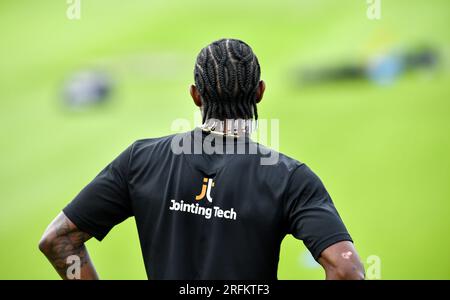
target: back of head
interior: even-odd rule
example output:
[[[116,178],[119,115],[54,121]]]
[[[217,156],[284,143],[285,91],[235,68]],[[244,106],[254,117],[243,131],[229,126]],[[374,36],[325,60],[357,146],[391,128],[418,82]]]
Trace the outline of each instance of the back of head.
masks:
[[[242,41],[235,39],[222,39],[212,43],[201,50],[197,58],[194,71],[195,83],[201,96],[203,105],[203,121],[210,119],[224,120],[229,119],[257,119],[258,117],[256,104],[258,84],[260,80],[260,66],[257,58],[249,45]]]

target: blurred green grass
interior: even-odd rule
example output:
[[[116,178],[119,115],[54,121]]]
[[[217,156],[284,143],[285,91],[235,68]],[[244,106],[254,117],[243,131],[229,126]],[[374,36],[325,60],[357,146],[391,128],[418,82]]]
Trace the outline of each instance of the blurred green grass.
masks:
[[[82,0],[82,15],[79,21],[69,21],[65,16],[66,1],[1,1],[0,6],[0,132],[1,136],[0,183],[0,279],[52,279],[58,276],[37,249],[37,243],[47,224],[76,193],[122,150],[136,139],[169,134],[171,122],[176,118],[192,119],[195,109],[188,94],[194,60],[201,47],[218,38],[231,37],[243,39],[253,47],[260,60],[267,91],[259,110],[262,118],[279,118],[281,127],[280,150],[310,165],[324,181],[351,233],[363,260],[377,254],[381,259],[382,279],[450,279],[449,236],[450,182],[450,78],[447,68],[431,79],[415,74],[404,77],[392,86],[381,88],[365,82],[330,84],[320,87],[299,88],[294,86],[289,75],[293,67],[303,63],[320,63],[321,59],[332,62],[342,57],[362,56],[374,39],[391,40],[400,45],[411,45],[425,41],[449,54],[450,3],[444,0],[426,1],[383,1],[381,21],[369,21],[366,17],[366,1],[290,1],[154,1]],[[88,247],[102,279],[143,279],[145,274],[133,219],[129,219],[115,228],[103,242],[89,241]],[[61,83],[72,71],[87,68],[101,68],[109,71],[118,84],[113,102],[104,107],[77,113],[65,111],[58,102]],[[323,272],[309,261],[302,243],[288,236],[283,243],[279,268],[279,279],[323,278]]]

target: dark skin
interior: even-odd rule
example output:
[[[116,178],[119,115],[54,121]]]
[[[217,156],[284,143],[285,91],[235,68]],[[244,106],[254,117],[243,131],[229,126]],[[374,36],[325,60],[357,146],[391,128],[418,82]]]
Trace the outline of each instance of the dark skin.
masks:
[[[365,276],[364,268],[353,244],[348,241],[343,241],[332,245],[324,250],[321,254],[319,261],[325,271],[327,280],[363,280]]]
[[[45,255],[58,273],[62,279],[68,279],[67,274],[67,270],[71,265],[72,261],[67,261],[68,256],[77,255],[80,259],[80,279],[87,280],[94,280],[98,279],[98,275],[90,258],[85,244],[91,237],[90,235],[80,230],[61,212],[52,222],[45,231],[39,243],[39,248]]]
[[[94,280],[99,279],[93,264],[90,258],[85,244],[92,236],[80,230],[61,212],[52,222],[48,227],[43,235],[39,244],[39,248],[46,256],[60,276],[64,279],[68,279],[67,274],[67,269],[72,265],[67,261],[67,257],[75,255],[80,258],[80,279],[85,280]],[[326,280],[353,280],[364,279],[364,269],[354,246],[350,241],[343,241],[334,244],[324,250],[320,255],[319,262],[325,270]],[[190,85],[190,93],[196,106],[202,108],[202,102],[200,93],[195,85]],[[265,82],[260,80],[257,91],[257,104],[262,100],[265,89]]]

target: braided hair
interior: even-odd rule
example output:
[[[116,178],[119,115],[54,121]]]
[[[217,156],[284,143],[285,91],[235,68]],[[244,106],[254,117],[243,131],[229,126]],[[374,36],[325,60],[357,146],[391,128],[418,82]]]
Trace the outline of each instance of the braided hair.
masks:
[[[258,119],[257,109],[256,105],[258,84],[260,80],[260,66],[257,58],[250,46],[241,40],[233,39],[222,39],[212,43],[201,50],[197,57],[194,72],[195,83],[201,96],[203,105],[203,121],[213,118],[218,120],[233,119]]]

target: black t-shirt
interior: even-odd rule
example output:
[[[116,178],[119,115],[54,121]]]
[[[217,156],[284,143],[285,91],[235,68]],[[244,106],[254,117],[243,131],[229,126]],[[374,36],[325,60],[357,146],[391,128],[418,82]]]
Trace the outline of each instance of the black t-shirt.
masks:
[[[132,144],[94,178],[63,210],[67,217],[80,229],[101,241],[113,227],[131,216],[135,217],[147,274],[150,279],[277,279],[280,244],[287,233],[303,241],[316,260],[324,249],[337,242],[351,239],[322,182],[306,165],[254,142],[248,138],[220,138],[223,147],[244,145],[248,150],[253,146],[260,150],[249,154],[232,154],[210,153],[195,151],[195,146],[204,145],[208,135],[199,129],[189,132],[160,138],[139,140]],[[275,164],[261,164],[261,157],[278,154]],[[174,151],[174,145],[190,145],[183,151]],[[200,139],[193,138],[200,133]],[[216,139],[211,145],[217,145]]]

